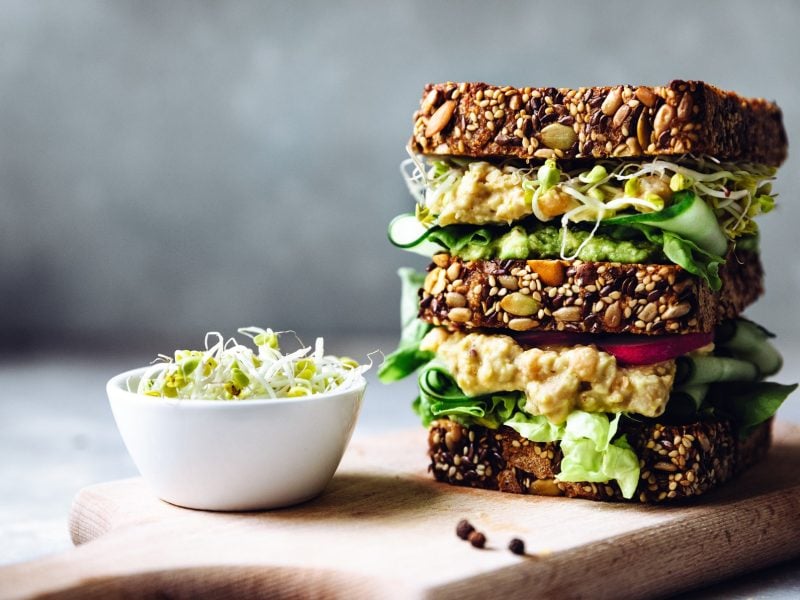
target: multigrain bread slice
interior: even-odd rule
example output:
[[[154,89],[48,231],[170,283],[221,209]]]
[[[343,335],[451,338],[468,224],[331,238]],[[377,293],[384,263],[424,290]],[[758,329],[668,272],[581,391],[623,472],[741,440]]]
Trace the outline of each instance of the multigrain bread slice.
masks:
[[[475,425],[467,427],[445,418],[434,421],[429,428],[428,443],[430,462],[429,469],[437,480],[455,485],[496,490],[510,493],[576,497],[589,499],[614,501],[625,500],[617,483],[561,482],[557,480],[562,454],[557,442],[538,443],[529,441],[510,428],[504,426],[496,431]],[[720,485],[763,458],[769,447],[771,439],[771,421],[764,422],[745,438],[740,438],[729,421],[722,419],[675,425],[628,422],[620,428],[640,460],[640,480],[632,500],[647,503],[681,500],[703,494]]]
[[[724,161],[744,161],[778,167],[786,158],[788,145],[780,108],[767,100],[745,98],[702,82],[675,80],[664,86],[629,86],[565,88],[498,87],[482,83],[443,83],[426,85],[419,109],[414,116],[414,127],[410,148],[414,153],[476,157],[515,157],[521,159],[567,159],[677,155],[688,153],[709,155]]]
[[[650,334],[711,332],[721,321],[736,317],[762,294],[762,267],[757,253],[739,251],[731,253],[721,270],[722,288],[715,292],[699,279],[677,265],[632,264],[554,260],[484,260],[466,261],[447,254],[435,255],[420,293],[420,319],[453,329],[505,328],[517,331],[563,331],[585,333],[623,333]]]

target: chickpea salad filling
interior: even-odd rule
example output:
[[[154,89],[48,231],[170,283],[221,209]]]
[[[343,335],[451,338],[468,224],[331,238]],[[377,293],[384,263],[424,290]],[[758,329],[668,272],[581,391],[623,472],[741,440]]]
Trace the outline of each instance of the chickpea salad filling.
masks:
[[[495,164],[486,161],[457,158],[432,160],[415,156],[403,162],[401,168],[409,190],[425,213],[423,219],[437,225],[508,223],[532,214],[545,222],[560,216],[572,222],[603,220],[624,212],[657,212],[670,205],[676,192],[688,190],[707,203],[717,216],[720,226],[729,239],[758,232],[752,217],[773,210],[776,195],[771,192],[776,169],[759,165],[722,163],[709,157],[685,158],[678,163],[660,158],[647,161],[599,160],[590,169],[585,165],[560,168],[552,158],[539,165],[521,165],[510,162]]]

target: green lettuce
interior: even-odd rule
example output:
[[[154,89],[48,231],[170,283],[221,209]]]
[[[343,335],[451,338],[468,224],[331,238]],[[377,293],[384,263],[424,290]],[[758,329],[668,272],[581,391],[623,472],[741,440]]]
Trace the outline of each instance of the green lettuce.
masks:
[[[631,214],[625,214],[605,219],[608,224],[652,227],[664,232],[676,234],[683,240],[692,242],[695,246],[712,255],[724,255],[728,248],[728,240],[720,227],[712,208],[695,193],[686,190],[675,193],[672,204],[660,211]]]
[[[697,418],[704,415],[730,418],[738,428],[740,436],[745,437],[759,425],[773,416],[786,398],[796,389],[797,385],[785,385],[773,382],[762,381],[764,377],[776,373],[784,362],[779,352],[769,340],[775,336],[757,323],[741,318],[722,323],[716,330],[714,355],[686,355],[678,358],[673,392],[667,405],[667,415],[671,418],[684,419]]]
[[[786,398],[797,388],[798,384],[786,385],[773,382],[757,381],[759,382],[738,382],[727,384],[717,384],[712,387],[707,400],[714,411],[729,415],[737,423],[739,435],[746,438],[757,426],[773,417]]]
[[[398,271],[402,283],[401,298],[401,335],[397,350],[386,356],[378,369],[378,377],[381,382],[388,383],[402,379],[415,371],[421,366],[434,358],[434,353],[420,350],[420,343],[432,326],[418,318],[418,302],[417,297],[418,289],[423,285],[425,275],[410,268],[403,268]]]
[[[563,438],[564,432],[564,426],[554,424],[545,417],[541,415],[533,416],[520,411],[515,413],[512,418],[504,422],[503,424],[513,429],[521,436],[532,441],[541,443],[557,441]]]
[[[444,227],[436,226],[431,228],[427,237],[429,241],[437,244],[452,254],[467,259],[474,259],[487,258],[493,255],[497,239],[503,235],[503,229],[498,227],[478,227],[470,225],[451,225]]]
[[[702,249],[693,242],[676,233],[662,230],[645,225],[635,226],[653,243],[661,245],[664,255],[672,262],[682,267],[689,272],[699,277],[707,283],[712,290],[719,290],[722,284],[719,274],[720,265],[724,264],[726,258],[708,252]]]
[[[521,392],[501,392],[472,397],[467,396],[459,387],[446,369],[435,362],[431,362],[420,372],[419,379],[420,394],[414,403],[413,408],[426,427],[435,419],[445,416],[465,425],[475,424],[495,429],[509,419],[524,396]]]
[[[556,474],[559,480],[570,482],[605,482],[616,480],[625,498],[631,498],[635,492],[639,479],[639,460],[624,436],[614,439],[616,434],[621,413],[617,414],[611,421],[606,413],[589,413],[582,411],[573,411],[568,417],[565,425],[563,437],[560,444],[563,454],[560,473]]]

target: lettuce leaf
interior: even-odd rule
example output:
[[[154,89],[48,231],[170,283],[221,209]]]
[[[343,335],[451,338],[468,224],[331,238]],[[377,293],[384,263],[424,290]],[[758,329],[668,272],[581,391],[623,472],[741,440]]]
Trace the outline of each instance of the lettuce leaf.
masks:
[[[465,395],[445,368],[435,362],[431,362],[420,372],[419,379],[420,394],[414,403],[413,408],[426,427],[435,419],[444,416],[466,425],[477,424],[493,429],[499,428],[502,423],[510,418],[519,402],[525,398],[521,392],[501,392],[472,397]]]
[[[378,378],[383,383],[390,383],[401,380],[410,375],[422,366],[427,363],[435,357],[434,353],[420,350],[418,346],[412,346],[398,347],[395,351],[386,356],[378,369]]]
[[[410,268],[401,268],[398,272],[402,282],[401,291],[401,335],[397,350],[386,356],[378,369],[378,377],[381,382],[388,383],[402,379],[414,372],[420,367],[434,358],[434,353],[420,350],[419,346],[422,339],[433,326],[418,319],[418,289],[423,285],[425,275]]]
[[[488,257],[496,239],[502,234],[498,232],[497,228],[479,227],[468,225],[452,225],[445,227],[436,226],[432,228],[427,236],[428,240],[437,244],[454,255],[467,257]],[[466,252],[470,256],[465,256]]]
[[[797,388],[798,384],[786,385],[773,382],[758,381],[760,382],[739,382],[728,384],[718,384],[713,386],[708,402],[716,410],[729,415],[737,423],[739,435],[746,438],[756,427],[773,416],[786,398]]]
[[[665,256],[671,261],[704,280],[712,290],[720,290],[722,281],[719,276],[719,266],[725,262],[725,258],[708,252],[702,249],[694,243],[673,232],[665,231],[645,225],[637,225],[636,228],[640,230],[651,242],[661,244]]]
[[[507,420],[503,424],[515,430],[521,436],[535,442],[549,442],[556,441],[562,438],[564,434],[564,426],[551,423],[546,417],[540,415],[534,416],[521,412],[516,412],[511,419]]]
[[[616,434],[621,413],[617,414],[612,421],[605,413],[589,413],[581,411],[573,411],[567,419],[563,438],[560,443],[563,454],[560,473],[556,475],[560,481],[575,482],[605,482],[616,480],[625,498],[631,498],[635,492],[639,479],[639,460],[624,436],[613,440]]]

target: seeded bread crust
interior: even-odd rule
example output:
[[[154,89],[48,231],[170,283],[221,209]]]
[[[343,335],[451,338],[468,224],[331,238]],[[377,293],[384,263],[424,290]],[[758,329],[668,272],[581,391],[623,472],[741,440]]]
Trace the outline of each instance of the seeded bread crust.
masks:
[[[723,320],[734,318],[763,293],[761,264],[757,253],[737,251],[719,271],[723,284],[720,292],[714,292],[699,279],[677,265],[631,264],[553,260],[485,260],[465,261],[447,254],[435,255],[420,293],[419,317],[424,321],[451,329],[501,328],[516,331],[562,331],[584,333],[622,333],[649,334],[710,332]]]
[[[689,153],[710,155],[724,161],[743,161],[779,166],[786,158],[788,145],[781,112],[777,105],[762,99],[745,98],[702,82],[675,80],[664,86],[624,86],[569,89],[494,86],[483,83],[443,83],[426,85],[419,109],[414,116],[414,128],[410,146],[414,153],[479,157],[515,157],[521,159],[567,159],[677,155]]]
[[[508,427],[492,430],[479,426],[466,427],[445,418],[431,423],[428,436],[430,464],[429,469],[437,480],[455,485],[496,490],[510,493],[573,497],[607,501],[625,501],[616,482],[600,483],[570,483],[556,481],[562,456],[558,442],[540,443],[527,440]],[[672,502],[700,495],[722,484],[763,458],[771,443],[771,420],[761,425],[745,439],[740,439],[728,420],[718,420],[679,425],[625,423],[621,429],[640,461],[640,480],[632,500],[644,503]]]

